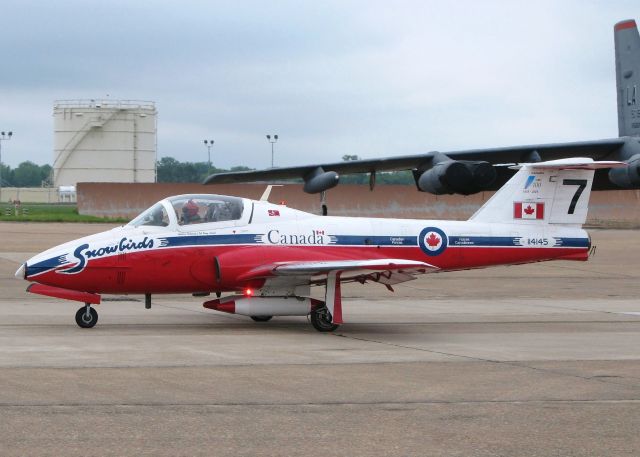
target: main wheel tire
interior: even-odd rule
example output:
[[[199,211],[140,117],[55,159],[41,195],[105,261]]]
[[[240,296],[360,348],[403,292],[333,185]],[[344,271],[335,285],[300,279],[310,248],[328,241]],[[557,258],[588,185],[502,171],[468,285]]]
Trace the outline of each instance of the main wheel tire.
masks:
[[[319,309],[315,310],[310,313],[310,319],[313,326],[317,331],[322,332],[330,332],[336,330],[340,325],[332,323],[332,317],[329,310],[325,307]]]
[[[258,322],[266,322],[272,319],[273,316],[265,315],[262,315],[258,316],[250,316],[253,321]]]
[[[77,325],[83,328],[91,328],[95,326],[98,320],[98,313],[93,307],[89,307],[89,316],[86,311],[87,311],[86,307],[81,307],[76,313],[75,318]]]

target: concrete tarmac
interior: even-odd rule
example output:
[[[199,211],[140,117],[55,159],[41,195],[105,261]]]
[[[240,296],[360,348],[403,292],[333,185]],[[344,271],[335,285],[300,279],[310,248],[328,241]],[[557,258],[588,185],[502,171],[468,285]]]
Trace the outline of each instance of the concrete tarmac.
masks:
[[[431,275],[397,286],[395,294],[376,284],[345,286],[345,324],[334,334],[318,334],[304,318],[277,318],[262,324],[240,317],[202,309],[202,299],[185,296],[154,297],[153,309],[145,311],[142,297],[110,297],[97,307],[101,320],[93,330],[78,329],[73,318],[79,304],[25,294],[26,283],[12,277],[21,260],[58,243],[109,228],[93,224],[0,224],[0,456],[47,455],[162,455],[271,456],[640,456],[640,264],[640,231],[591,231],[597,254],[588,262],[556,262]]]

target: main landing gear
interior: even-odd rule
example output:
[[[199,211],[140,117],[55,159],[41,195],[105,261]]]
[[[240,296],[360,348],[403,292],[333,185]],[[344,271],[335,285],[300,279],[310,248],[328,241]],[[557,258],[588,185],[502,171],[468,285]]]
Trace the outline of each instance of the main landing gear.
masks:
[[[336,330],[343,322],[342,313],[340,271],[330,271],[327,275],[327,279],[325,293],[325,301],[323,305],[311,311],[309,315],[311,323],[316,330],[320,332],[331,332]]]
[[[98,320],[98,314],[96,310],[92,308],[90,303],[86,303],[83,307],[79,308],[76,313],[75,318],[77,325],[83,328],[91,328],[95,326]]]
[[[332,317],[329,311],[325,305],[323,307],[313,310],[309,315],[311,323],[316,330],[320,332],[330,332],[336,330],[340,325],[332,323]]]

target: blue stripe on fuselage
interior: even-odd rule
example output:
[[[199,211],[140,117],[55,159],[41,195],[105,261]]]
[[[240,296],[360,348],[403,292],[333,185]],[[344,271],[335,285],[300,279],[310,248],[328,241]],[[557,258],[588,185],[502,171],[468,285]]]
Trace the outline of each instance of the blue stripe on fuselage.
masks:
[[[32,276],[40,274],[47,272],[67,263],[66,255],[61,255],[38,262],[37,263],[28,265],[27,270],[27,276]]]
[[[331,244],[342,245],[346,245],[350,246],[355,245],[369,245],[392,246],[417,246],[417,236],[372,236],[350,235],[334,235],[330,237],[336,240]]]
[[[160,238],[160,247],[206,246],[223,245],[264,244],[269,245],[291,245],[286,243],[264,243],[268,238],[265,234],[252,234],[193,235]],[[330,243],[324,245],[355,246],[417,246],[417,236],[376,236],[354,235],[329,235]],[[522,237],[478,236],[450,236],[448,239],[450,247],[480,246],[485,247],[509,247],[522,246]],[[561,238],[553,237],[556,241],[554,247],[588,247],[589,243],[588,238]],[[313,244],[301,243],[292,245],[308,246]]]
[[[589,238],[556,238],[556,243],[553,247],[574,247],[589,248]]]
[[[260,244],[256,239],[262,235],[258,234],[227,234],[225,235],[198,235],[160,238],[161,243],[161,247],[195,246],[208,245],[222,245],[245,244]]]
[[[451,236],[448,238],[450,247],[454,246],[459,247],[471,246],[494,247],[517,246],[521,246],[520,241],[523,237],[501,237],[479,236]]]

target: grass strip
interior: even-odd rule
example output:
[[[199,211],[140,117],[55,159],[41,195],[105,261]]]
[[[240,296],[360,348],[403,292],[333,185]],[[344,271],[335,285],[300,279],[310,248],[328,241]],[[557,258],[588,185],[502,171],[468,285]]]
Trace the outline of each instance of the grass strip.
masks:
[[[76,204],[54,204],[24,203],[17,207],[11,204],[3,203],[0,206],[0,222],[66,222],[111,223],[127,223],[129,220],[125,218],[105,218],[78,214],[78,210]]]

